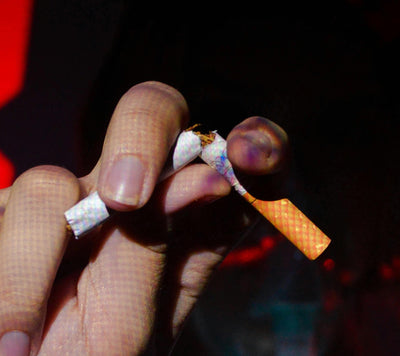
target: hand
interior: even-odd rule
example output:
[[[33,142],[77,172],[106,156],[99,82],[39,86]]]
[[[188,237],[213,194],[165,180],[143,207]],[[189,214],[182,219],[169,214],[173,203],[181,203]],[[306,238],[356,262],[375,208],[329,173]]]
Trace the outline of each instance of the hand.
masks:
[[[160,83],[149,82],[135,86],[123,96],[116,108],[109,126],[100,160],[89,175],[79,179],[63,168],[48,166],[36,167],[21,175],[10,188],[0,191],[0,338],[0,355],[90,355],[138,355],[146,352],[167,355],[185,319],[200,295],[212,272],[246,228],[253,211],[234,194],[210,204],[230,193],[230,186],[217,172],[203,164],[192,164],[157,186],[157,178],[162,169],[171,146],[179,133],[188,123],[188,109],[182,96],[173,89]],[[259,118],[249,118],[235,128],[228,137],[228,155],[235,167],[243,174],[262,175],[277,171],[284,161],[287,141],[285,133],[270,121]],[[100,228],[76,242],[67,232],[63,212],[96,189],[110,208],[121,211]]]

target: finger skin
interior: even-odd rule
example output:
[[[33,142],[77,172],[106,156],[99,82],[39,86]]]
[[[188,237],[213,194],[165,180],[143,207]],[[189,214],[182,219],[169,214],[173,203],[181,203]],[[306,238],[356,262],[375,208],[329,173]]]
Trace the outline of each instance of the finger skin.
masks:
[[[72,298],[56,317],[48,331],[41,353],[50,354],[81,350],[75,354],[100,354],[107,352],[121,354],[140,354],[148,345],[154,325],[156,313],[161,310],[157,296],[160,289],[166,261],[167,242],[157,234],[156,238],[161,240],[157,248],[145,244],[146,239],[152,236],[140,236],[136,230],[114,226],[95,252],[88,267],[84,271],[77,282],[77,296]],[[93,175],[98,174],[98,185],[104,184],[112,164],[122,156],[134,154],[144,162],[147,170],[145,179],[154,174],[149,183],[145,180],[142,193],[150,196],[170,146],[186,120],[180,119],[186,109],[177,109],[174,103],[171,108],[165,110],[169,99],[152,111],[140,106],[150,97],[155,101],[161,99],[154,92],[159,83],[144,83],[150,87],[133,89],[121,101],[109,129],[98,171],[89,178],[81,179],[85,192],[93,189],[96,185]],[[164,312],[174,314],[171,319],[172,335],[176,336],[182,324],[204,287],[215,266],[220,262],[229,247],[218,238],[222,236],[215,236],[212,246],[192,252],[193,246],[187,244],[187,250],[182,251],[186,261],[179,279],[176,304],[176,309]],[[160,189],[160,199],[164,198],[164,213],[174,212],[206,196],[219,197],[228,193],[230,187],[205,166],[198,167],[194,166],[184,170]],[[112,199],[107,202],[109,206],[122,210],[128,210],[141,206],[147,201],[148,197],[142,195],[137,203],[128,200],[122,203]],[[246,168],[244,162],[248,161],[248,157],[238,155],[236,162]],[[247,142],[240,141],[241,137],[238,141],[233,140],[233,152]],[[131,99],[138,100],[139,105],[130,110]],[[153,221],[154,216],[146,214],[146,221]],[[200,215],[198,224],[211,225],[206,221],[202,221]],[[206,234],[197,232],[198,241]],[[159,121],[154,119],[159,113],[159,109],[162,113]],[[250,125],[238,129],[251,131]],[[154,157],[161,157],[160,161],[154,162]],[[172,92],[172,96],[177,95],[172,89],[166,89]],[[29,328],[21,329],[29,332]],[[72,346],[70,340],[75,340]]]
[[[269,120],[261,117],[255,116],[247,119],[235,126],[227,138],[227,143],[228,157],[234,166],[245,173],[255,175],[261,175],[279,172],[286,160],[288,148],[288,137],[284,130],[276,124]]]
[[[115,216],[122,224],[106,224],[103,229],[104,237],[97,236],[103,241],[94,250],[93,256],[77,282],[77,295],[62,291],[63,295],[69,294],[70,300],[57,310],[53,320],[49,326],[41,351],[42,355],[52,355],[57,352],[66,353],[72,350],[69,340],[74,338],[74,353],[82,355],[101,355],[105,354],[132,355],[140,354],[148,347],[156,316],[160,309],[157,296],[160,289],[168,242],[163,235],[163,222],[166,214],[182,209],[195,201],[202,201],[210,196],[216,199],[229,193],[230,186],[221,175],[206,165],[196,164],[185,168],[158,186],[150,204],[137,212]],[[187,303],[180,303],[179,311],[184,314],[189,311]],[[76,325],[73,320],[82,321],[81,325]],[[149,224],[155,228],[148,228]],[[172,324],[170,328],[176,329]]]
[[[152,249],[145,242],[149,235],[143,236],[133,228],[128,230],[110,224],[102,237],[102,243],[93,249],[93,253],[89,263],[77,279],[76,296],[72,296],[58,312],[48,330],[40,354],[47,355],[63,354],[84,355],[143,355],[150,343],[158,305],[158,293],[165,263],[165,246],[159,250]],[[125,219],[130,214],[122,214],[118,218]],[[127,225],[131,225],[128,220]]]
[[[10,194],[11,188],[0,189],[0,228],[3,216],[5,211],[5,207],[8,200]]]
[[[172,214],[194,203],[203,204],[209,203],[229,194],[231,190],[231,187],[227,180],[215,170],[204,164],[194,164],[184,168],[175,174],[165,182],[157,187],[154,196],[160,209],[163,214]]]
[[[100,170],[98,180],[98,187],[99,195],[108,206],[113,209],[123,211],[133,210],[144,205],[150,197],[170,149],[181,129],[186,126],[188,118],[187,104],[181,94],[167,85],[156,82],[145,82],[133,87],[120,99],[112,118],[106,136],[100,163]]]
[[[157,250],[152,246],[146,246],[145,242],[147,238],[152,239],[149,231],[144,238],[136,230],[141,222],[148,221],[153,222],[158,220],[154,215],[145,215],[129,228],[116,228],[98,252],[95,259],[83,273],[78,286],[78,299],[91,302],[85,306],[85,325],[89,327],[93,324],[97,325],[94,333],[88,334],[92,353],[117,347],[120,353],[129,350],[134,354],[140,353],[149,341],[149,330],[153,330],[155,313],[161,311],[167,314],[174,313],[168,321],[172,338],[176,337],[184,321],[198,298],[216,266],[235,241],[231,238],[229,242],[218,237],[206,248],[193,249],[193,244],[187,243],[185,248],[179,249],[179,254],[185,261],[180,267],[179,279],[168,285],[177,289],[171,293],[177,297],[172,310],[165,310],[165,305],[158,305],[155,298],[160,288],[160,281],[166,261],[167,241],[157,235]],[[167,214],[174,213],[194,202],[210,196],[214,198],[228,194],[230,186],[217,174],[204,165],[193,165],[184,169],[166,182],[158,187],[154,198],[158,199],[162,209],[160,213]],[[240,149],[260,132],[276,139],[275,145],[284,151],[285,137],[274,124],[259,118],[251,118],[232,134],[233,152]],[[283,154],[276,159],[273,155],[274,162],[262,162],[257,172],[263,174],[277,168],[279,160],[283,158]],[[210,226],[208,220],[199,215],[197,222],[191,225],[195,230],[199,225]],[[250,157],[237,155],[236,163],[245,167]],[[202,233],[190,231],[198,237],[195,244],[199,244],[206,235]],[[229,206],[233,211],[231,216],[235,215],[236,206]],[[260,148],[253,140],[250,144]],[[163,332],[168,335],[168,328],[164,328]],[[265,151],[269,147],[260,147]],[[103,313],[97,314],[100,309]]]
[[[8,200],[11,190],[10,186],[9,188],[0,189],[0,207],[4,207]]]
[[[41,166],[28,171],[18,178],[12,188],[1,226],[0,237],[0,336],[7,331],[14,330],[25,332],[31,337],[32,349],[37,351],[40,343],[40,334],[45,315],[47,301],[57,270],[65,249],[67,238],[63,213],[65,209],[73,205],[79,199],[79,185],[77,179],[70,173],[64,169],[50,166]]]

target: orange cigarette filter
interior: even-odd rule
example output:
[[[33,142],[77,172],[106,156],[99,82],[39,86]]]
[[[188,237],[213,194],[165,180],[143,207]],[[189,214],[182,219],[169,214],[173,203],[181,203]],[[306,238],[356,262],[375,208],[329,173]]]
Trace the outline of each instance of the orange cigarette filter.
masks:
[[[247,192],[237,179],[234,173],[232,166],[227,157],[226,148],[226,141],[214,131],[212,143],[207,142],[201,154],[202,159],[226,178],[239,194],[264,216],[278,230],[296,246],[305,256],[311,260],[316,259],[329,245],[331,240],[311,221],[288,199],[283,199],[272,201],[265,201],[257,199]]]
[[[259,200],[255,198],[247,192],[242,195],[244,199],[253,205],[264,217],[270,221],[272,225],[286,237],[309,259],[313,260],[320,256],[330,243],[330,239],[312,222],[288,199],[282,199],[274,201],[267,201]]]

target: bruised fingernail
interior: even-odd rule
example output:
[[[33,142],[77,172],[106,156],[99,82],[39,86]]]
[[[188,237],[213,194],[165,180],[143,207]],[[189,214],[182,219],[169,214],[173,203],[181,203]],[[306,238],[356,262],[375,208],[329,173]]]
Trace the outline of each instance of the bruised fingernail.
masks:
[[[127,155],[120,158],[120,159],[113,163],[106,179],[105,185],[103,193],[107,198],[125,206],[137,206],[140,202],[141,195],[145,176],[145,170],[142,162],[137,156]]]
[[[11,331],[4,334],[0,340],[0,356],[28,356],[30,352],[30,337],[26,334],[22,332],[18,331]]]
[[[262,132],[254,130],[255,131],[249,131],[243,134],[242,137],[248,141],[258,149],[259,151],[265,155],[269,156],[271,154],[272,150],[272,144],[270,138]]]
[[[251,131],[243,132],[233,135],[230,139],[228,145],[228,152],[229,158],[236,167],[245,171],[251,174],[263,174],[269,170],[273,161],[274,151],[272,143],[269,137],[261,132],[253,130]]]

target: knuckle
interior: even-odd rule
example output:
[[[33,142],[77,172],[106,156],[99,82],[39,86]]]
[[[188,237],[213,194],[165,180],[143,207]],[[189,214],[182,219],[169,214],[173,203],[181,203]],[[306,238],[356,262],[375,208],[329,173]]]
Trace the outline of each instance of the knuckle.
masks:
[[[169,98],[184,100],[182,94],[177,90],[171,86],[160,82],[154,81],[146,81],[148,82],[143,82],[138,84],[134,86],[129,90],[128,90],[127,94],[138,91],[142,91],[143,90],[147,91],[164,96],[165,97],[171,97]]]
[[[172,114],[171,117],[179,117],[182,121],[187,122],[188,120],[188,107],[185,99],[181,93],[173,87],[163,83],[155,81],[150,81],[146,82],[140,83],[130,88],[123,96],[120,101],[120,104],[126,105],[128,103],[132,103],[127,105],[128,109],[132,105],[146,108],[154,114],[152,111],[166,110]]]
[[[1,309],[11,309],[24,311],[37,312],[41,310],[45,302],[45,297],[41,294],[35,293],[31,291],[27,292],[26,290],[22,291],[21,290],[19,283],[9,283],[9,285],[1,291],[0,303]]]
[[[33,329],[39,326],[41,318],[44,312],[44,308],[45,304],[43,302],[39,302],[29,298],[22,298],[13,294],[5,295],[0,298],[0,327],[9,327],[14,324],[18,328],[22,328]]]
[[[15,185],[20,186],[28,186],[33,187],[32,192],[35,193],[51,192],[51,191],[63,189],[67,191],[75,191],[79,186],[78,180],[71,172],[64,168],[50,165],[45,165],[32,168],[23,173],[20,177],[17,178]]]

